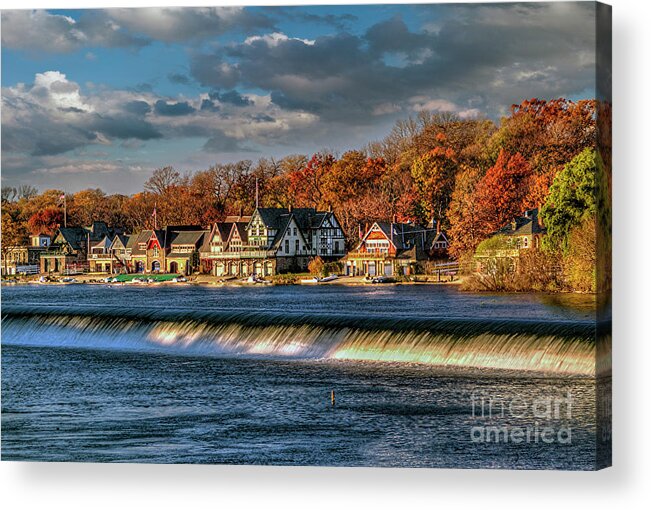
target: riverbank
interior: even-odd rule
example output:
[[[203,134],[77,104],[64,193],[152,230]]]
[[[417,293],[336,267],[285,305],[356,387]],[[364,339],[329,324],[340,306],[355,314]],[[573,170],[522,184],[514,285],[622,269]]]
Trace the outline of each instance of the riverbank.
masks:
[[[328,281],[315,281],[313,276],[309,274],[294,274],[289,278],[270,278],[264,281],[250,282],[246,279],[238,278],[227,278],[201,274],[177,278],[173,275],[163,275],[169,278],[155,278],[150,275],[133,275],[132,279],[143,280],[138,282],[126,281],[107,282],[106,279],[114,275],[95,273],[69,276],[49,277],[47,281],[40,281],[41,275],[22,276],[2,280],[2,285],[77,285],[81,284],[98,285],[155,285],[178,286],[196,285],[217,286],[262,286],[267,285],[342,286],[391,285],[447,285],[459,286],[463,280],[457,277],[452,281],[439,281],[436,275],[419,275],[408,278],[401,278],[381,283],[375,283],[363,276],[341,276],[336,279]],[[150,278],[156,281],[145,281]],[[126,279],[115,276],[120,280]]]

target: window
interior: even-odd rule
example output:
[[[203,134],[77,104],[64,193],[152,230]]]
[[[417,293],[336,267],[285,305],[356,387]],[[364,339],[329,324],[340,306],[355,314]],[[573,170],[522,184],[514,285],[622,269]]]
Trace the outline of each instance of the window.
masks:
[[[528,248],[528,237],[524,236],[526,237],[523,237],[523,246],[524,248]]]
[[[334,244],[334,251],[335,253],[339,253],[339,241],[335,241]]]
[[[295,241],[295,252],[298,254],[300,250],[299,241],[297,238]]]
[[[293,230],[293,235],[296,236],[297,236],[297,227],[294,227]]]
[[[289,240],[285,240],[285,251],[288,255],[289,253]]]
[[[387,253],[389,249],[389,242],[385,240],[366,240],[366,248],[368,252],[375,253]]]

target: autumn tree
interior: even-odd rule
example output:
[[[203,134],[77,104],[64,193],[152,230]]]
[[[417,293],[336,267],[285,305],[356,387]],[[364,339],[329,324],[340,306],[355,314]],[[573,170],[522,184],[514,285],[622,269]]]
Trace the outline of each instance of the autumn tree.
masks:
[[[388,220],[391,214],[381,195],[381,179],[386,169],[385,161],[380,158],[370,158],[360,151],[349,151],[333,164],[328,172],[323,176],[322,185],[322,201],[333,208],[340,222],[348,241],[352,245],[358,237],[359,224],[363,221]]]
[[[331,169],[335,161],[334,155],[326,153],[316,153],[312,157],[302,169],[293,171],[289,175],[289,189],[294,207],[312,207],[317,208],[323,205],[323,181],[324,177]]]
[[[2,206],[0,238],[0,245],[2,257],[5,264],[5,273],[7,270],[7,255],[10,249],[16,246],[20,246],[28,241],[28,233],[24,223],[20,219],[20,209],[17,204],[10,202],[5,202]]]
[[[513,154],[519,152],[531,165],[535,173],[552,169],[560,171],[565,164],[586,148],[594,146],[596,135],[596,102],[592,100],[583,100],[575,102],[561,98],[548,101],[534,98],[512,106],[510,117],[503,119],[502,125],[491,141],[490,145],[495,154],[503,149]]]
[[[64,219],[64,214],[62,208],[50,206],[33,214],[29,219],[27,223],[27,226],[32,235],[43,234],[52,236],[61,225],[63,225]]]
[[[154,170],[152,176],[144,183],[144,190],[151,193],[162,195],[171,188],[170,187],[179,183],[180,175],[172,166],[167,166]]]
[[[73,194],[68,200],[67,206],[68,212],[68,219],[71,225],[90,225],[95,221],[103,221],[107,222],[109,214],[108,203],[105,193],[99,189],[86,189]]]
[[[464,254],[473,251],[482,238],[484,229],[480,228],[475,191],[483,175],[479,168],[468,166],[462,166],[456,177],[447,216],[451,226],[448,231],[450,242],[449,252],[452,257],[459,258]]]
[[[531,167],[519,152],[512,156],[502,149],[496,162],[486,173],[477,185],[474,197],[476,203],[477,221],[477,230],[480,237],[484,237],[495,231],[510,221],[513,217],[522,215],[524,200],[529,192],[526,185],[531,173]]]
[[[455,151],[450,147],[446,146],[446,136],[440,132],[437,139],[441,145],[431,150],[414,161],[411,167],[411,173],[419,196],[422,209],[426,212],[429,218],[434,218],[438,221],[442,221],[450,200],[457,168],[457,160]]]

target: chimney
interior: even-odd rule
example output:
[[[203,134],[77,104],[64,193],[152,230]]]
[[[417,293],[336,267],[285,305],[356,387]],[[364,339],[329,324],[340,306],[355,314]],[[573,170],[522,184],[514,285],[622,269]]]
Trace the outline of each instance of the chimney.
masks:
[[[293,205],[290,204],[288,208],[288,211],[291,213],[293,209]]]
[[[243,215],[243,206],[240,206],[239,211],[239,217],[241,218]]]
[[[328,212],[330,212],[330,214],[333,210],[332,206],[330,203],[328,206]]]
[[[542,219],[541,220],[539,212],[540,213],[542,206],[542,204],[538,204],[536,207],[535,212],[536,210],[536,220],[538,223],[540,227],[544,227]]]
[[[440,220],[438,221],[436,221],[436,231],[437,235],[440,234],[441,231]]]

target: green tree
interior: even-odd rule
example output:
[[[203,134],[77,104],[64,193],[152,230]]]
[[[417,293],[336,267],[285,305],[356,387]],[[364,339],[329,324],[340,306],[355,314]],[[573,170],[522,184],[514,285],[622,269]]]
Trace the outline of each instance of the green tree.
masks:
[[[566,254],[568,250],[568,242],[572,229],[580,224],[587,218],[596,217],[597,211],[599,205],[597,189],[598,169],[600,165],[596,151],[592,149],[585,149],[570,161],[556,177],[550,189],[548,197],[541,211],[541,218],[548,234],[543,238],[543,246],[549,250],[561,250]]]

